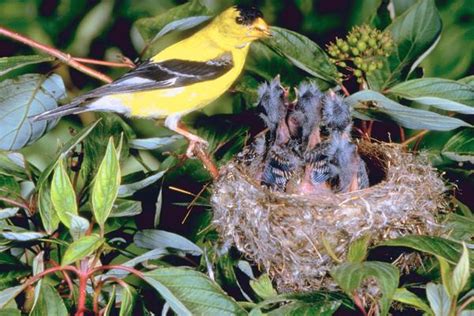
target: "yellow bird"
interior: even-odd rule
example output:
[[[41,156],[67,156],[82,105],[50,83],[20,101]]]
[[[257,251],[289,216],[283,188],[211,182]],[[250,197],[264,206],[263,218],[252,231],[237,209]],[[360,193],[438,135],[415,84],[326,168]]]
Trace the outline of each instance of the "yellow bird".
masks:
[[[71,103],[33,117],[33,121],[58,118],[65,115],[93,111],[108,111],[120,113],[127,116],[154,119],[165,118],[164,126],[187,138],[190,143],[187,152],[190,156],[196,143],[208,144],[206,141],[180,127],[179,122],[182,116],[206,106],[227,91],[242,72],[251,42],[271,35],[260,11],[253,7],[234,6],[224,11],[202,29],[191,36],[170,46],[113,82],[93,90],[72,100]]]

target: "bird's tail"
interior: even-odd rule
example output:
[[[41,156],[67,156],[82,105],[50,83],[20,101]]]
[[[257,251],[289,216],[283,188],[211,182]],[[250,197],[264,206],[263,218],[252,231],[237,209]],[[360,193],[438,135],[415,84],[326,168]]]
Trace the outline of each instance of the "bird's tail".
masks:
[[[44,112],[31,118],[31,121],[51,120],[52,119],[60,118],[60,117],[72,114],[76,114],[84,112],[91,111],[85,106],[79,106],[80,102],[72,102],[72,103],[58,107],[54,109]]]

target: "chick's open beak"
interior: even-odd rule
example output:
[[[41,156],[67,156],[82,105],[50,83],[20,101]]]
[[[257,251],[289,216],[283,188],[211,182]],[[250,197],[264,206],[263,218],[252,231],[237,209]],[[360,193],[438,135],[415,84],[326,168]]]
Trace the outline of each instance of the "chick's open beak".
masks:
[[[263,33],[265,36],[270,37],[272,36],[272,33],[270,32],[270,28],[265,21],[261,18],[257,18],[253,24],[255,28],[256,29]]]

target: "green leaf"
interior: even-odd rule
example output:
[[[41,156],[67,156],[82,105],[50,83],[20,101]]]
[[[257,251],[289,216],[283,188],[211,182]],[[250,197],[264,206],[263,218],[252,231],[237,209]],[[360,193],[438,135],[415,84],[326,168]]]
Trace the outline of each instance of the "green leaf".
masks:
[[[389,76],[385,78],[383,83],[382,88],[386,88],[391,86],[395,83],[405,80],[410,72],[414,70],[432,49],[439,39],[441,31],[441,20],[433,0],[421,0],[412,6],[401,15],[396,18],[386,29],[391,32],[395,45],[395,50],[389,58],[390,70]]]
[[[444,131],[455,129],[462,126],[470,126],[469,124],[459,119],[446,116],[436,113],[424,110],[411,108],[400,104],[392,100],[377,92],[369,90],[362,90],[346,98],[346,102],[353,107],[357,109],[365,109],[369,108],[370,111],[387,115],[402,126],[412,129],[424,129]],[[362,106],[360,102],[366,102],[368,101],[376,102],[374,106]]]
[[[21,193],[21,188],[18,182],[15,178],[11,176],[7,176],[0,174],[0,193],[2,197],[10,198],[14,200],[16,200],[20,197]]]
[[[59,316],[63,315],[65,316],[69,315],[68,311],[61,297],[55,288],[49,284],[42,282],[38,297],[34,307],[29,316],[41,316],[45,315],[52,316]]]
[[[465,243],[463,243],[463,251],[460,259],[453,271],[452,280],[452,285],[453,291],[456,296],[460,294],[468,282],[470,276],[469,257],[469,253],[467,247]]]
[[[177,315],[246,315],[245,310],[237,304],[234,299],[227,295],[217,284],[202,273],[186,268],[170,267],[158,269],[144,273],[144,279],[157,290]]]
[[[107,304],[105,308],[104,309],[104,314],[102,315],[106,316],[110,315],[111,311],[114,306],[116,293],[116,288],[114,284],[112,288],[112,293],[111,293]]]
[[[427,296],[430,306],[433,311],[435,316],[444,316],[449,315],[450,310],[451,306],[451,302],[449,297],[446,292],[445,288],[441,285],[432,283],[428,283],[426,287],[426,292]]]
[[[348,250],[347,257],[347,261],[353,263],[360,263],[366,259],[367,255],[367,251],[371,240],[370,235],[364,235],[351,243]]]
[[[100,247],[101,247],[104,242],[104,239],[97,235],[88,235],[90,236],[85,236],[76,241],[70,244],[63,256],[62,261],[62,266],[68,265],[75,262],[80,260],[90,255]]]
[[[5,252],[0,252],[0,265],[17,265],[19,266],[23,264],[15,257]]]
[[[122,316],[132,316],[135,303],[137,297],[137,293],[133,287],[127,285],[122,287],[121,296],[121,306],[119,315]]]
[[[389,89],[388,92],[407,99],[415,101],[422,104],[431,106],[448,111],[453,111],[465,114],[474,114],[474,87],[454,81],[440,78],[425,78],[421,79],[416,79],[403,82]]]
[[[94,181],[92,192],[92,206],[94,215],[97,222],[103,228],[105,223],[110,214],[118,193],[121,177],[120,167],[117,155],[113,141],[113,138],[111,137],[108,144],[105,155],[101,163],[96,177]]]
[[[461,83],[462,84],[471,85],[469,86],[474,86],[474,75],[469,75],[471,76],[468,76],[458,80],[457,82]]]
[[[0,270],[0,290],[3,290],[18,284],[20,280],[32,274],[30,269],[22,264],[20,264],[17,266],[2,267]]]
[[[285,305],[281,307],[271,311],[267,314],[262,314],[260,315],[277,316],[294,316],[309,315],[328,316],[332,316],[339,308],[341,304],[341,301],[325,302],[316,302],[310,303],[297,301]]]
[[[159,180],[167,171],[168,170],[163,170],[165,171],[158,172],[150,176],[148,176],[144,179],[133,183],[124,184],[120,185],[119,189],[118,190],[118,197],[128,197],[132,195],[136,192],[140,190],[149,186]]]
[[[0,291],[0,310],[4,308],[7,305],[19,294],[24,290],[25,286],[24,284],[13,287],[9,288],[8,288],[4,290]]]
[[[256,280],[250,280],[250,285],[253,290],[257,295],[263,299],[268,299],[277,296],[278,294],[274,288],[273,287],[271,280],[268,275],[269,274],[263,274]]]
[[[165,137],[160,137],[141,139],[135,139],[130,141],[130,148],[141,150],[153,150],[158,149],[162,147],[167,146],[174,143],[179,140],[181,140],[184,138],[180,135],[171,135],[173,136]]]
[[[445,145],[441,152],[442,154],[450,159],[461,162],[466,161],[474,163],[474,128],[466,128],[461,131],[449,139],[449,140]]]
[[[173,21],[164,26],[155,36],[151,41],[151,43],[155,41],[161,37],[167,34],[172,31],[182,31],[190,29],[205,22],[212,18],[211,16],[191,16],[193,17],[189,17]]]
[[[29,65],[40,63],[53,61],[54,57],[50,56],[32,55],[23,55],[25,56],[20,56],[4,57],[0,58],[0,76],[2,76],[13,70]]]
[[[70,228],[71,224],[71,214],[78,215],[78,210],[75,192],[64,165],[63,159],[60,159],[58,165],[56,166],[51,184],[51,201],[53,205],[57,215],[60,220],[66,227]]]
[[[142,209],[141,202],[137,201],[127,200],[121,199],[117,199],[114,205],[109,217],[128,217],[138,215],[142,213]]]
[[[134,237],[134,242],[138,247],[150,249],[170,249],[168,248],[179,250],[192,255],[202,255],[203,252],[202,249],[195,244],[184,237],[173,233],[161,230],[146,229],[136,233]]]
[[[12,152],[0,152],[0,174],[17,177],[24,180],[28,180],[28,176],[25,170],[26,169],[25,160],[24,156],[20,153]]]
[[[21,311],[19,309],[15,308],[5,308],[1,310],[0,311],[0,316],[21,316]]]
[[[461,243],[439,237],[431,236],[426,236],[413,235],[396,238],[398,239],[387,240],[377,245],[378,246],[384,246],[407,247],[423,252],[436,256],[442,257],[452,264],[456,264],[460,259],[463,248]],[[474,266],[474,257],[471,252],[470,257],[470,267]]]
[[[271,27],[271,31],[273,36],[265,41],[265,44],[289,60],[292,64],[313,76],[334,84],[336,83],[335,78],[337,78],[337,68],[330,62],[328,57],[322,48],[305,36],[289,30],[277,27]]]
[[[70,214],[71,218],[70,229],[70,233],[73,238],[73,240],[78,240],[84,236],[88,229],[90,225],[89,221],[86,219],[76,215],[72,214]]]
[[[201,4],[201,1],[197,0],[193,0],[179,6],[177,6],[155,17],[147,18],[143,18],[136,21],[134,25],[138,30],[142,36],[145,42],[149,42],[168,24],[174,21],[179,20],[192,16],[197,16],[208,15],[209,13],[206,7]]]
[[[452,283],[452,276],[451,269],[448,262],[443,258],[438,256],[437,258],[439,262],[441,278],[442,279],[442,283],[449,297],[451,298],[455,297],[454,289]]]
[[[13,217],[18,213],[19,209],[18,207],[14,208],[10,208],[0,209],[0,220],[6,219],[12,217]]]
[[[387,315],[392,299],[398,286],[399,278],[399,272],[397,268],[388,263],[371,261],[373,262],[353,263],[344,263],[336,267],[331,270],[331,275],[337,283],[348,295],[352,295],[354,290],[360,287],[363,280],[369,277],[372,277],[376,279],[378,286],[383,295],[380,301],[381,315]]]
[[[46,236],[46,234],[39,232],[27,231],[29,232],[4,232],[0,233],[0,235],[4,238],[8,240],[22,242],[30,241],[35,240],[42,238]]]
[[[412,306],[422,311],[428,315],[433,315],[430,306],[427,305],[423,300],[413,293],[404,288],[398,288],[395,293],[392,300],[396,301]]]
[[[130,260],[121,264],[121,266],[132,267],[133,267],[143,262],[150,260],[158,259],[164,256],[169,254],[169,252],[163,249],[153,249],[141,255],[137,256]],[[112,269],[107,272],[107,275],[110,275],[115,277],[122,278],[129,274],[129,272],[124,270],[118,269]]]
[[[39,188],[38,199],[39,214],[45,230],[48,234],[52,234],[56,229],[57,231],[60,221],[59,217],[55,209],[53,203],[51,199],[51,193],[50,184],[46,183]]]
[[[47,180],[52,171],[53,171],[61,158],[64,157],[74,148],[88,136],[101,120],[99,120],[84,128],[65,143],[61,149],[53,159],[51,163],[44,169],[40,176],[37,183],[37,188],[41,188]]]
[[[57,107],[58,101],[66,96],[64,84],[60,76],[53,74],[49,76],[34,74],[28,74],[0,82],[0,127],[0,150],[18,150],[34,142],[50,129],[56,125],[57,120],[32,122],[29,118],[44,111],[53,109]]]

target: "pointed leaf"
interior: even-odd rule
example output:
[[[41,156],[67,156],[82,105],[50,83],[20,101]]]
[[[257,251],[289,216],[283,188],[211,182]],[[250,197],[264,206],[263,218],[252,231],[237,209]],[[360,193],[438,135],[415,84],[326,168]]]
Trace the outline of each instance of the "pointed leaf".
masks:
[[[250,285],[255,293],[260,297],[263,299],[268,299],[277,296],[278,294],[274,288],[273,287],[271,280],[267,274],[263,274],[256,280],[252,280],[250,281]]]
[[[118,192],[118,197],[128,197],[132,195],[136,192],[140,190],[149,186],[159,180],[167,171],[168,170],[164,170],[153,175],[149,176],[142,180],[133,183],[125,184],[120,185]]]
[[[104,239],[96,235],[91,235],[89,236],[85,236],[78,240],[70,244],[63,256],[61,265],[65,266],[80,260],[92,254],[96,250],[104,244]]]
[[[60,221],[59,217],[54,207],[53,203],[51,199],[51,193],[50,184],[46,183],[40,187],[38,195],[38,205],[40,217],[44,228],[48,234],[52,234],[56,229],[57,231]]]
[[[450,299],[446,292],[444,287],[441,285],[432,283],[428,283],[426,287],[426,292],[428,300],[430,304],[431,308],[436,316],[444,316],[449,315],[450,307],[451,309],[451,304]]]
[[[24,290],[25,286],[26,285],[19,285],[17,286],[8,288],[4,290],[0,291],[0,310],[2,309],[7,305],[19,294]]]
[[[163,249],[153,249],[126,262],[121,264],[121,266],[129,267],[133,267],[143,262],[150,260],[158,259],[168,254],[169,254],[169,252]],[[109,271],[108,270],[107,275],[115,276],[113,277],[123,278],[129,274],[129,272],[125,270],[117,269],[113,269]]]
[[[92,206],[94,215],[97,222],[101,227],[104,227],[105,222],[109,216],[117,196],[121,178],[120,168],[116,150],[115,149],[112,136],[108,144],[105,155],[101,163],[95,179],[92,191]]]
[[[474,128],[466,128],[461,131],[449,139],[442,150],[442,154],[447,157],[453,160],[462,162],[467,161],[474,164]]]
[[[54,171],[53,178],[51,184],[51,200],[57,215],[61,222],[70,229],[71,221],[71,214],[78,215],[78,209],[77,205],[75,192],[64,165],[63,159],[60,160]]]
[[[407,247],[423,252],[433,255],[442,257],[452,264],[456,264],[459,260],[463,250],[462,244],[457,242],[439,237],[411,235],[413,236],[406,236],[391,240],[387,240],[377,245],[378,246],[384,246]],[[471,270],[474,265],[474,257],[471,250],[470,257],[470,262]]]
[[[467,284],[470,277],[469,256],[468,250],[466,245],[467,244],[463,243],[463,251],[460,259],[458,263],[453,271],[452,278],[452,285],[453,291],[455,295],[459,295]]]
[[[44,282],[41,285],[41,287],[38,298],[34,307],[29,316],[41,316],[45,315],[52,316],[65,316],[69,315],[63,300],[54,287]]]
[[[66,94],[64,84],[60,76],[53,74],[49,76],[34,74],[28,74],[0,82],[0,127],[0,150],[18,150],[34,142],[50,129],[56,124],[56,120],[32,122],[29,118],[44,111],[56,108],[59,100],[65,97]]]
[[[26,55],[22,56],[2,57],[0,59],[0,76],[2,76],[13,70],[29,65],[40,63],[53,61],[54,57],[50,56],[32,55]]]
[[[86,219],[76,215],[72,214],[70,214],[71,218],[70,233],[73,238],[75,241],[83,237],[87,231],[90,225],[89,221]]]
[[[137,297],[137,293],[133,287],[127,285],[122,287],[121,296],[121,306],[119,316],[132,316],[135,303]]]
[[[364,235],[351,243],[347,254],[347,261],[353,263],[359,263],[365,260],[365,259],[367,255],[368,247],[371,240],[370,235]]]
[[[12,152],[0,152],[0,174],[17,177],[24,180],[28,180],[28,176],[25,171],[26,168],[24,156],[20,153]]]
[[[134,241],[137,246],[142,248],[153,249],[167,249],[169,248],[179,250],[197,256],[203,253],[202,249],[195,244],[184,237],[167,231],[147,229],[142,231],[137,232],[134,237]]]
[[[18,213],[19,209],[18,207],[14,208],[10,208],[0,209],[0,220],[6,219],[12,217],[13,217]]]
[[[328,57],[322,48],[305,36],[283,28],[275,27],[271,27],[271,32],[273,36],[265,41],[265,44],[286,58],[297,67],[305,71],[313,76],[335,84],[335,78],[337,78],[337,68],[330,62]]]
[[[142,207],[141,202],[137,201],[127,200],[121,199],[117,199],[114,205],[111,213],[109,217],[128,217],[138,215],[142,213]]]
[[[183,137],[179,135],[172,135],[174,136],[165,137],[161,137],[141,139],[135,139],[130,141],[130,148],[132,148],[140,150],[154,150],[174,143],[179,140],[183,140]]]
[[[427,305],[423,300],[413,293],[404,288],[398,288],[395,293],[393,300],[412,306],[422,311],[428,315],[433,315],[430,306]]]
[[[469,126],[471,125],[459,119],[442,115],[429,111],[411,108],[400,104],[392,100],[377,92],[369,90],[362,90],[346,98],[346,102],[350,105],[356,108],[367,108],[360,105],[363,102],[371,101],[376,102],[376,106],[372,107],[368,109],[387,115],[402,126],[412,129],[426,129],[444,131],[455,129],[462,126]]]
[[[360,287],[363,280],[369,277],[375,278],[380,289],[383,295],[380,301],[381,315],[387,315],[392,299],[398,286],[399,278],[399,272],[397,268],[388,263],[371,261],[372,262],[354,263],[344,263],[336,267],[331,270],[331,275],[337,283],[348,295],[352,295],[354,290]]]
[[[157,290],[170,306],[174,312],[180,315],[246,315],[245,310],[237,304],[234,299],[227,295],[217,284],[202,273],[187,268],[170,267],[166,268],[161,268],[144,273],[146,281]]]
[[[42,238],[46,236],[46,234],[38,232],[2,232],[4,233],[0,233],[1,236],[7,240],[16,241],[22,242],[34,240]]]

